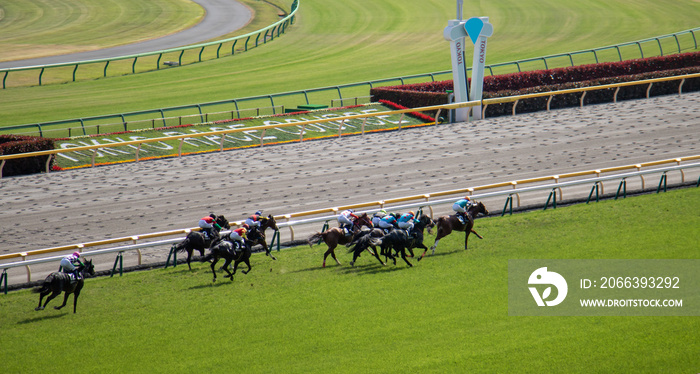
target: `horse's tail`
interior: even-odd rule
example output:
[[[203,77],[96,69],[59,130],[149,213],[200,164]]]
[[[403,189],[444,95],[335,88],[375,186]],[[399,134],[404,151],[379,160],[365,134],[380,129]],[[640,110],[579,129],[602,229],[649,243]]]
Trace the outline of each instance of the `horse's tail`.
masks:
[[[317,233],[311,236],[307,241],[310,247],[314,246],[312,245],[314,244],[318,244],[322,241],[324,237],[323,233],[317,232]]]
[[[174,248],[175,252],[181,252],[186,250],[187,244],[189,244],[190,240],[189,236],[188,238],[187,236],[183,241],[177,244],[174,244],[172,248],[173,250]]]
[[[54,273],[50,273],[44,281],[41,286],[36,287],[32,289],[33,294],[34,293],[40,293],[50,291],[50,286],[53,281],[55,277]]]

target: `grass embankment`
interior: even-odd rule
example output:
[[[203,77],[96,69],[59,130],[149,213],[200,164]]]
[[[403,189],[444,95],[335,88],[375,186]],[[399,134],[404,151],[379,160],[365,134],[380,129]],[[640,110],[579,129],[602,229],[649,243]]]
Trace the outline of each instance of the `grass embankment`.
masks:
[[[471,239],[469,252],[461,250],[462,234],[447,236],[435,253],[409,269],[405,264],[382,266],[365,253],[354,269],[347,265],[350,255],[337,250],[343,265],[320,268],[325,245],[282,250],[275,262],[261,254],[253,254],[253,272],[213,284],[207,264],[195,263],[192,273],[184,267],[129,273],[120,278],[88,279],[75,316],[70,310],[34,312],[39,297],[25,289],[0,297],[2,361],[5,372],[33,372],[49,367],[58,372],[73,371],[173,372],[403,372],[693,372],[697,370],[699,317],[509,317],[507,302],[507,265],[509,259],[698,259],[700,190],[692,188],[665,193],[478,220],[475,227],[485,240]],[[78,355],[77,359],[66,359],[67,351]]]
[[[413,0],[403,1],[332,1],[302,0],[300,11],[295,23],[286,34],[258,48],[226,58],[135,75],[117,76],[66,84],[11,88],[3,90],[0,110],[3,114],[0,125],[12,125],[166,107],[261,95],[406,75],[450,70],[449,44],[441,36],[447,20],[455,17],[454,2]],[[482,3],[468,1],[464,4],[465,16],[487,15],[494,26],[494,35],[489,41],[487,64],[597,47],[665,34],[697,26],[700,3],[688,0],[638,1],[590,1],[586,3],[526,0]],[[344,96],[366,96],[369,88],[362,87],[346,92]],[[638,53],[631,48],[628,58]],[[44,79],[49,80],[51,74],[46,73]]]

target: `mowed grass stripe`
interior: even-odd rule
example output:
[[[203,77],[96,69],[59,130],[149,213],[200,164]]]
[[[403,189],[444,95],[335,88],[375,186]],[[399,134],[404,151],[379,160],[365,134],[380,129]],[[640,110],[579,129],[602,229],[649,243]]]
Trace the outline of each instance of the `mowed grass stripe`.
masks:
[[[6,17],[2,20],[3,32],[0,36],[0,48],[3,52],[0,58],[3,61],[85,51],[132,43],[168,35],[192,26],[201,20],[204,15],[203,9],[194,2],[183,0],[156,0],[150,1],[118,0],[64,0],[56,1],[34,0],[6,0],[2,5]]]
[[[260,95],[450,69],[449,45],[441,36],[447,20],[455,16],[454,2],[413,0],[398,2],[383,0],[377,1],[303,0],[296,22],[282,37],[247,52],[211,61],[130,76],[116,76],[71,84],[4,89],[0,109],[3,114],[0,125],[19,124],[140,110]],[[588,7],[574,2],[539,2],[528,0],[484,3],[466,2],[465,15],[489,15],[496,32],[489,42],[487,64],[602,46],[659,35],[697,26],[696,14],[700,13],[700,3],[689,1],[646,1],[631,3],[620,0]],[[115,69],[131,70],[131,62]],[[368,95],[368,88],[363,88],[356,95]]]
[[[462,234],[447,236],[435,253],[409,269],[405,264],[382,266],[365,253],[354,269],[346,265],[351,256],[338,249],[343,266],[320,267],[325,245],[282,250],[275,262],[261,254],[253,254],[253,272],[213,284],[207,264],[194,263],[192,272],[183,267],[128,273],[122,277],[89,279],[74,316],[69,310],[33,312],[39,297],[26,290],[0,297],[0,308],[3,312],[0,358],[8,371],[34,371],[50,366],[58,371],[70,371],[76,363],[65,360],[65,350],[47,348],[61,340],[90,360],[80,362],[84,370],[178,372],[193,371],[298,372],[642,372],[653,371],[686,372],[696,370],[700,321],[697,317],[507,317],[507,265],[510,258],[624,259],[661,258],[698,259],[700,189],[692,188],[665,193],[478,220],[475,227],[485,240],[473,240],[469,251],[461,250]]]

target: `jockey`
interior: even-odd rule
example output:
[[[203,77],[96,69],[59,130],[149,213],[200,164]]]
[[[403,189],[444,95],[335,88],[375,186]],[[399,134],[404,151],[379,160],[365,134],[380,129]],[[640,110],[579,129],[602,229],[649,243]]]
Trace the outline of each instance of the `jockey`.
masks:
[[[239,228],[231,231],[228,237],[230,242],[235,243],[233,244],[238,244],[239,248],[243,248],[245,246],[245,242],[244,241],[246,238],[247,229],[245,227],[241,227]]]
[[[375,213],[374,214],[372,218],[372,223],[374,226],[378,226],[381,219],[387,215],[387,214],[386,210],[382,209],[381,210]]]
[[[218,228],[216,229],[221,230],[221,226],[216,223],[216,215],[212,213],[208,216],[201,218],[199,222],[199,226],[202,230],[205,235],[205,239],[210,239],[214,237],[213,228]]]
[[[414,225],[414,215],[415,215],[413,211],[409,211],[408,213],[402,215],[397,221],[398,227],[404,229],[410,234],[412,230]]]
[[[456,213],[458,217],[464,224],[468,219],[466,215],[467,211],[473,204],[473,203],[469,196],[465,196],[464,198],[457,201],[453,204],[452,208]]]
[[[252,215],[247,218],[245,222],[250,228],[254,229],[259,228],[261,224],[260,219],[262,216],[262,211],[258,210]]]
[[[388,232],[389,231],[393,228],[398,226],[397,225],[397,221],[395,217],[391,214],[387,214],[382,218],[381,218],[378,224],[378,227]]]
[[[337,217],[340,227],[346,229],[348,233],[352,233],[353,231],[354,222],[352,222],[360,217],[354,214],[354,209],[347,209],[339,214]]]
[[[66,256],[61,260],[60,264],[62,271],[66,273],[73,274],[74,278],[73,281],[79,280],[81,276],[76,266],[84,266],[80,259],[81,253],[76,251],[71,254]]]

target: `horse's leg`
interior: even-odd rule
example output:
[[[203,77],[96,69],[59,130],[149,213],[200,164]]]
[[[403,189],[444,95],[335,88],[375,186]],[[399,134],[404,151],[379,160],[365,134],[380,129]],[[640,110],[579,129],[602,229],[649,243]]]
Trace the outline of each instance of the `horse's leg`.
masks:
[[[415,257],[415,255],[413,251],[412,247],[408,246],[410,247],[407,247],[408,250],[410,254],[410,256],[407,256],[412,258]]]
[[[217,279],[216,273],[215,266],[219,259],[219,257],[214,257],[214,258],[211,264],[211,267],[213,275],[213,282],[216,282],[216,277]]]
[[[406,249],[403,247],[401,247],[400,252],[402,258],[410,267],[414,267],[413,266],[408,260],[406,254]]]
[[[445,230],[442,226],[438,226],[438,228],[436,234],[436,238],[434,244],[429,248],[432,250],[432,254],[434,254],[436,248],[440,240],[441,239],[449,234],[451,232],[445,232]],[[421,258],[424,257],[424,256],[427,251],[427,248],[422,255]]]
[[[82,285],[78,286],[80,287],[77,287],[74,293],[74,314],[76,313],[77,305],[77,300],[81,291],[82,287]]]
[[[51,292],[51,296],[50,294],[45,301],[43,307],[40,309],[44,309],[50,301],[59,295],[62,291],[60,289],[56,289],[58,290],[48,291]]]
[[[249,257],[248,257],[243,260],[246,264],[248,266],[248,270],[246,271],[241,271],[245,274],[248,274],[252,268],[252,266],[250,264]]]
[[[188,267],[190,271],[192,270],[191,267],[190,263],[193,252],[193,249],[188,249],[187,251],[188,255],[186,260]]]
[[[265,249],[266,253],[266,255],[270,257],[274,260],[276,260],[276,257],[273,256],[270,249],[267,245],[264,238],[263,239],[261,244],[264,249]]]
[[[49,289],[45,290],[47,291],[42,291],[40,294],[39,304],[38,304],[37,308],[34,309],[37,311],[42,310],[46,307],[44,306],[46,305],[42,306],[42,299],[52,291]]]
[[[467,250],[468,248],[468,238],[471,232],[471,229],[467,230],[465,230],[465,245],[464,249]]]
[[[329,244],[329,248],[324,254],[323,267],[327,266],[326,265],[326,260],[328,255],[331,255],[334,260],[336,260],[337,264],[340,265],[342,264],[338,261],[338,260],[334,252],[335,247],[336,249],[337,244],[333,243],[330,246]]]
[[[376,257],[379,262],[384,266],[386,266],[386,263],[381,260],[379,256],[379,250],[378,252],[375,246],[374,251],[374,252],[369,251],[371,252],[374,257]]]
[[[67,303],[67,300],[69,296],[71,293],[67,291],[66,291],[64,295],[64,299],[62,305],[54,307],[54,309],[59,310],[63,308]]]
[[[475,234],[479,239],[483,239],[483,237],[478,234],[474,229],[471,229],[471,232]]]
[[[230,272],[228,269],[230,265],[233,260],[232,256],[231,258],[227,258],[223,266],[224,271],[228,274],[225,276],[233,281],[233,275],[235,274],[238,263],[238,261],[234,262],[233,272]]]

